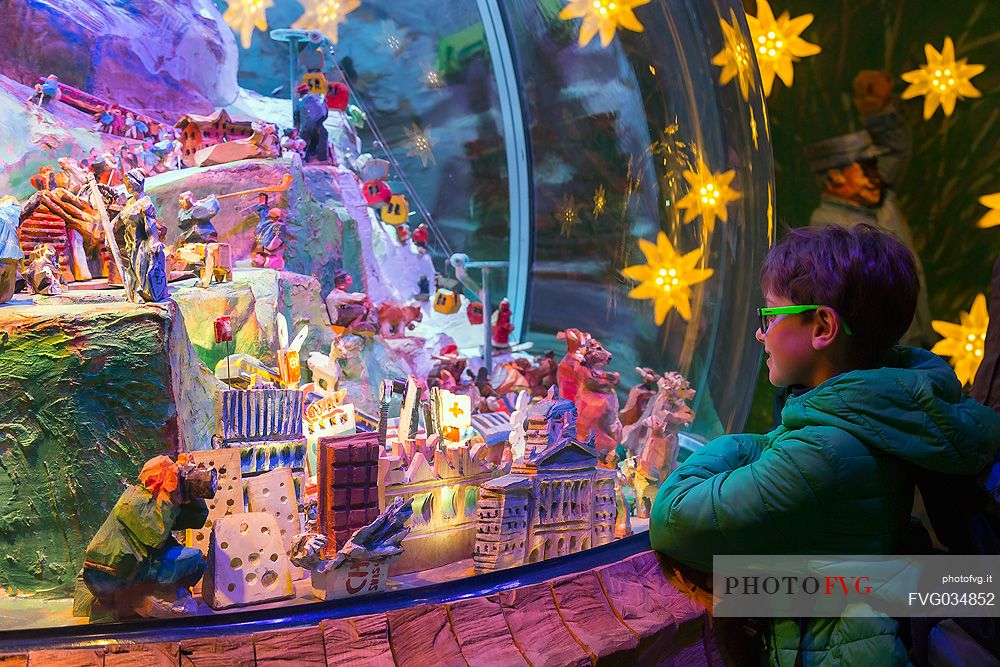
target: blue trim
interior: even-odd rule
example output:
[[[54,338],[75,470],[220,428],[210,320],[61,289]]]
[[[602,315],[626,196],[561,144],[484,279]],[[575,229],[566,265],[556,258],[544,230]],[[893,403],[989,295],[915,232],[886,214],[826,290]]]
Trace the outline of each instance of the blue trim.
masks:
[[[511,306],[513,330],[512,339],[518,341],[524,341],[530,308],[531,273],[534,256],[534,206],[531,143],[528,131],[528,118],[516,60],[516,48],[511,37],[504,8],[499,0],[477,0],[497,87],[505,141],[509,191],[509,264],[507,296]]]
[[[428,604],[439,604],[489,595],[614,563],[650,549],[648,531],[575,554],[514,568],[416,588],[380,593],[356,599],[319,602],[261,610],[251,610],[159,620],[147,620],[34,629],[0,632],[0,654],[42,649],[93,648],[100,645],[139,642],[174,642],[189,639],[245,634],[270,630],[316,625],[323,620],[359,616]]]

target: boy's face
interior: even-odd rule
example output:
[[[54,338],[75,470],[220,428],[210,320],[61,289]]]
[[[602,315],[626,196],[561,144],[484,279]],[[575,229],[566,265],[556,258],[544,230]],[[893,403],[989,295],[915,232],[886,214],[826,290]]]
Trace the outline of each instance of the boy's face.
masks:
[[[757,328],[756,339],[762,343],[768,356],[766,362],[769,373],[769,381],[775,386],[789,386],[794,385],[813,386],[813,378],[816,362],[816,351],[813,346],[813,338],[814,326],[811,317],[807,314],[775,315],[766,333]],[[765,296],[766,307],[790,306],[795,304],[786,298],[777,296],[769,292]]]

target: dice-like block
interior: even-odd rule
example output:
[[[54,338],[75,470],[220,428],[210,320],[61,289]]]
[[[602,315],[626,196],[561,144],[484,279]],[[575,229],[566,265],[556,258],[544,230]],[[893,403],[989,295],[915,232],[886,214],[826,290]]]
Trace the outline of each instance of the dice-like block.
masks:
[[[203,599],[215,610],[283,599],[294,596],[291,567],[276,519],[271,515],[262,511],[222,517],[216,521],[211,534],[206,571],[202,586]]]
[[[241,471],[240,450],[236,448],[224,448],[188,452],[182,455],[185,460],[215,468],[218,474],[218,489],[214,498],[206,500],[209,512],[204,528],[188,529],[185,536],[186,546],[201,549],[202,553],[207,555],[210,535],[215,521],[224,516],[245,513],[243,490],[243,479]]]

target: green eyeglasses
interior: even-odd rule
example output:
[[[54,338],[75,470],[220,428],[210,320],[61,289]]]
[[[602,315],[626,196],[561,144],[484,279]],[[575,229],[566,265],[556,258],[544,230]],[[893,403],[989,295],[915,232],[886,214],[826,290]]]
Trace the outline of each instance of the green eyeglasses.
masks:
[[[830,307],[821,305],[794,305],[790,306],[766,307],[757,309],[760,320],[760,331],[766,335],[773,324],[775,316],[785,314],[790,315],[813,311],[823,307]],[[853,333],[842,317],[838,314],[843,329],[846,335],[853,335]]]

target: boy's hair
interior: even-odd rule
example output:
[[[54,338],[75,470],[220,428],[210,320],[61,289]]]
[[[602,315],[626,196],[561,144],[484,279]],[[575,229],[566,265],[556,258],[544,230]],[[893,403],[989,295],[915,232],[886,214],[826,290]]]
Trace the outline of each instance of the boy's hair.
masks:
[[[796,304],[826,305],[834,309],[853,332],[847,339],[852,355],[862,367],[874,366],[904,334],[913,320],[919,288],[915,259],[909,249],[893,235],[868,224],[859,224],[850,228],[835,226],[794,228],[770,250],[761,269],[761,287],[765,294],[783,297]]]

